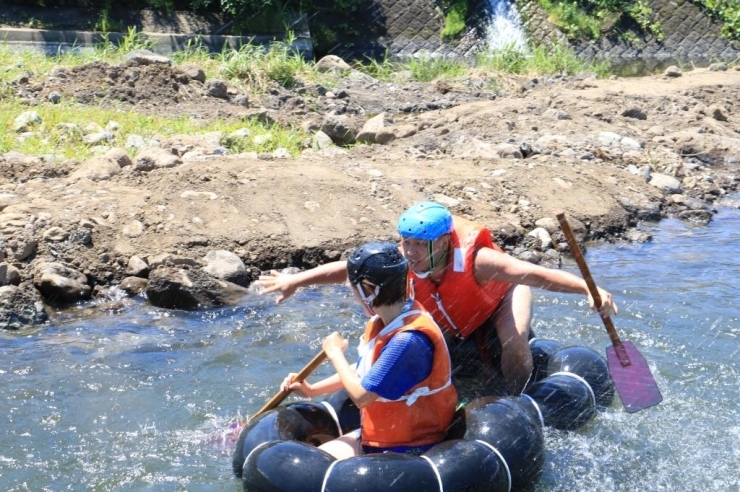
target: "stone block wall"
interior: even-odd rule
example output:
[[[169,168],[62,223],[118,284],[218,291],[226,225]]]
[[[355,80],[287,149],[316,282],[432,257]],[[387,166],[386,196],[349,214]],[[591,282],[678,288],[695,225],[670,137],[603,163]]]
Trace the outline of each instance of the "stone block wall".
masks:
[[[446,42],[441,39],[444,17],[440,2],[433,0],[366,0],[356,24],[357,36],[339,40],[329,52],[345,59],[383,58],[387,55],[396,61],[422,56],[445,56],[468,59],[485,46],[486,28],[490,22],[491,0],[474,0],[464,34],[454,41]],[[702,8],[688,0],[643,0],[651,7],[665,34],[663,41],[642,32],[607,36],[596,42],[580,41],[568,43],[584,59],[606,59],[617,65],[624,65],[623,74],[652,72],[673,63],[682,66],[705,66],[718,61],[740,61],[740,44],[720,36],[721,24],[711,19]],[[217,52],[224,43],[230,44],[247,42],[250,37],[208,36],[217,35],[228,27],[218,16],[206,17],[185,13],[161,14],[147,10],[131,12],[115,8],[111,16],[126,25],[151,33],[162,33],[163,41],[156,44],[167,52],[182,48],[191,37],[188,33],[204,33],[202,39]],[[63,45],[66,25],[92,28],[100,14],[92,9],[54,9],[38,8],[32,12],[37,19],[56,27],[58,43],[49,43],[50,31],[15,29],[12,33],[0,32],[6,43],[12,43],[11,35],[22,38],[17,40],[20,44],[48,44],[52,53]],[[513,0],[523,20],[524,29],[530,43],[568,42],[564,34],[547,21],[547,16],[535,0]],[[301,51],[313,57],[311,36],[306,13],[292,27]],[[0,7],[0,26],[22,16],[19,7]],[[71,45],[79,47],[84,40],[76,30]],[[32,35],[43,38],[39,41],[25,39]],[[168,32],[182,33],[175,37]]]
[[[395,60],[405,60],[411,57],[430,56],[448,56],[468,58],[478,51],[480,44],[480,27],[486,13],[480,10],[472,14],[466,30],[459,38],[451,42],[442,41],[441,32],[444,26],[444,16],[439,3],[432,0],[368,0],[361,16],[361,39],[345,40],[330,52],[345,59],[388,56]]]
[[[704,66],[714,62],[740,60],[740,44],[720,36],[721,24],[711,19],[702,8],[688,0],[646,0],[666,35],[661,42],[653,36],[642,32],[633,32],[627,36],[609,35],[596,42],[580,41],[568,43],[583,59],[607,59],[617,65],[627,65],[638,74],[659,69],[670,64]],[[365,25],[374,27],[368,31],[377,33],[363,43],[354,43],[355,49],[361,52],[373,43],[375,53],[386,51],[391,58],[402,59],[423,54],[469,57],[484,45],[483,33],[488,22],[489,3],[485,0],[479,0],[468,21],[468,30],[459,40],[451,43],[443,42],[440,36],[444,21],[442,12],[438,4],[432,0],[369,0],[367,8]],[[555,40],[568,42],[564,34],[547,21],[547,17],[535,0],[517,0],[515,4],[523,19],[525,32],[531,43],[549,43]],[[335,53],[345,57],[358,54],[348,52]]]
[[[721,24],[711,19],[702,8],[688,0],[645,0],[653,11],[655,20],[659,22],[665,34],[665,39],[659,40],[651,35],[636,31],[632,32],[627,36],[614,35],[605,37],[596,42],[581,41],[570,43],[571,47],[584,59],[609,60],[614,64],[627,66],[636,73],[650,72],[674,64],[682,66],[707,66],[714,62],[740,61],[740,43],[731,41],[720,35]],[[567,41],[563,33],[547,21],[547,17],[535,0],[524,0],[517,4],[524,19],[525,30],[530,41],[537,43],[549,43],[555,41]],[[624,37],[629,37],[633,42],[626,41]]]

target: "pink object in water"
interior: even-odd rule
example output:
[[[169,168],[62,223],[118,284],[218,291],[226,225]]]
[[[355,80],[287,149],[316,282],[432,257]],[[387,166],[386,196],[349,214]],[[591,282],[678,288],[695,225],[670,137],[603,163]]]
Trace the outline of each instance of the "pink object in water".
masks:
[[[643,356],[639,352],[630,342],[622,342],[616,332],[616,328],[608,315],[601,315],[602,320],[612,342],[612,346],[607,348],[607,362],[613,382],[628,413],[632,413],[656,405],[662,401],[662,395]],[[592,276],[576,238],[563,212],[559,212],[557,216],[569,247],[580,269],[596,307],[602,307],[602,302],[598,288]]]
[[[607,347],[607,361],[612,379],[627,412],[632,413],[656,405],[662,401],[661,393],[644,358],[630,341],[622,341],[618,347],[624,350],[620,355],[614,346]]]

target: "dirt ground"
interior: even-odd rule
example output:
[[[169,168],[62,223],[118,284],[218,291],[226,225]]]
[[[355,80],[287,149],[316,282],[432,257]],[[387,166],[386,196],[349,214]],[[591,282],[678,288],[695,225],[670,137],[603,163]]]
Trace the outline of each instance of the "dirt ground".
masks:
[[[232,90],[218,98],[207,96],[207,84],[188,79],[177,67],[161,64],[112,67],[95,63],[48,77],[33,76],[13,84],[14,93],[30,105],[45,104],[52,92],[81,103],[133,108],[137,111],[209,120],[254,117],[315,131],[329,113],[344,114],[359,127],[371,117],[385,112],[385,126],[397,129],[391,142],[314,149],[309,142],[298,157],[249,154],[187,158],[174,167],[142,171],[129,166],[107,180],[71,179],[83,162],[50,162],[41,156],[0,155],[0,220],[7,248],[18,242],[22,229],[39,240],[35,256],[16,263],[24,279],[30,277],[32,264],[42,259],[66,262],[86,274],[93,285],[115,285],[123,279],[131,255],[147,260],[165,254],[200,261],[208,250],[223,249],[237,253],[256,276],[259,270],[289,266],[307,267],[338,258],[365,240],[394,239],[398,215],[417,200],[432,199],[445,203],[453,212],[489,225],[499,243],[518,256],[535,247],[527,233],[561,210],[584,224],[587,240],[643,240],[633,229],[640,220],[656,220],[669,215],[706,222],[716,201],[737,189],[740,158],[740,70],[697,70],[673,77],[662,75],[626,79],[598,80],[592,77],[501,78],[492,90],[488,79],[472,76],[460,81],[430,83],[380,82],[344,73],[330,89],[306,82],[291,89],[276,87],[261,96]],[[644,169],[678,178],[683,189],[666,191],[647,182]],[[69,232],[72,239],[80,228],[91,231],[90,240],[55,240],[45,233],[56,226]],[[556,249],[565,241],[555,232]]]

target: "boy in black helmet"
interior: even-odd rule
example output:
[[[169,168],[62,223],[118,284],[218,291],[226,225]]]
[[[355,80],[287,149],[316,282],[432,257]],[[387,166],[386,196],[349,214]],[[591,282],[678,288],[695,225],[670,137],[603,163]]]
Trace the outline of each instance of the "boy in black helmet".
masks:
[[[358,349],[360,357],[356,365],[350,365],[343,353],[349,343],[335,332],[324,341],[323,348],[336,370],[336,374],[317,383],[294,382],[295,373],[290,374],[281,385],[283,390],[293,390],[304,396],[312,397],[344,388],[361,411],[361,429],[324,444],[321,448],[340,459],[364,453],[393,452],[422,453],[440,441],[452,420],[457,402],[457,393],[451,382],[451,363],[444,338],[439,328],[420,306],[406,295],[408,263],[393,243],[367,243],[353,252],[347,260],[347,274],[353,293],[370,317]]]

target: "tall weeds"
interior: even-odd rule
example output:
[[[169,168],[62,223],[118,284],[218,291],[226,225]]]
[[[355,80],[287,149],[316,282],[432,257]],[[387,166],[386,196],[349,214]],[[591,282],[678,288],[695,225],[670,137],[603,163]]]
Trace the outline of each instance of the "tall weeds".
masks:
[[[478,55],[476,64],[480,68],[504,73],[528,75],[577,75],[581,73],[594,73],[601,78],[611,73],[611,65],[605,61],[586,61],[578,58],[573,50],[561,43],[556,43],[550,46],[541,45],[529,50],[523,51],[512,45],[508,45],[498,50],[482,52]]]
[[[301,54],[291,48],[294,40],[292,36],[284,41],[271,43],[269,47],[264,47],[260,45],[246,44],[241,46],[238,50],[224,49],[219,58],[220,66],[220,72],[228,78],[244,81],[254,90],[263,91],[267,89],[272,81],[288,88],[293,87],[296,83],[298,76],[302,75],[308,77],[315,76],[314,64],[306,61]]]
[[[220,132],[226,137],[239,130],[233,138],[224,138],[224,143],[231,152],[268,152],[282,146],[294,155],[302,150],[307,136],[299,129],[262,124],[256,121],[215,121],[206,123],[184,117],[170,118],[135,113],[131,108],[102,101],[98,106],[80,105],[69,99],[56,105],[43,101],[33,108],[42,118],[41,126],[24,135],[18,135],[13,128],[15,117],[30,109],[14,96],[14,80],[30,71],[35,79],[41,79],[56,66],[70,67],[97,61],[117,64],[131,51],[152,48],[151,41],[133,28],[119,42],[113,43],[109,37],[93,49],[73,49],[50,56],[30,51],[13,51],[0,42],[0,153],[13,150],[30,154],[82,159],[89,157],[93,151],[83,140],[81,132],[68,130],[75,127],[83,128],[92,123],[103,128],[113,120],[120,126],[109,145],[123,147],[126,135],[135,134],[148,139],[160,139],[177,134],[196,134],[206,132]],[[494,83],[501,74],[546,75],[573,75],[583,72],[593,72],[600,76],[609,75],[608,63],[591,64],[578,59],[566,45],[555,45],[549,48],[539,47],[523,52],[509,46],[497,51],[478,54],[474,67],[450,58],[418,57],[405,62],[385,60],[357,64],[353,67],[381,81],[394,81],[401,72],[404,78],[420,82],[428,82],[440,79],[462,80],[473,75],[485,74]],[[314,65],[292,49],[294,39],[290,38],[283,42],[274,42],[268,47],[246,44],[237,49],[225,49],[216,54],[211,53],[196,39],[186,49],[171,56],[175,64],[196,64],[202,67],[208,78],[221,77],[230,85],[244,88],[249,92],[257,93],[268,90],[274,83],[289,88],[307,81],[320,83],[327,87],[336,84],[339,76],[318,73]]]

